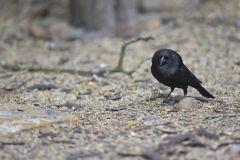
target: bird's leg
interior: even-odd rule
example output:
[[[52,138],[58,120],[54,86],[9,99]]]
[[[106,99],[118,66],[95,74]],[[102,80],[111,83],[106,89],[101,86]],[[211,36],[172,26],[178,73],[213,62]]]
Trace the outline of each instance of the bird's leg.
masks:
[[[172,87],[171,86],[171,90],[167,96],[162,102],[163,103],[167,103],[171,101],[171,99],[169,97],[174,90],[176,88]]]
[[[174,89],[175,88],[171,88],[171,90],[167,96],[166,99],[170,96]]]
[[[184,96],[181,97],[177,100],[178,102],[182,100],[186,97],[187,93],[187,88],[189,87],[185,87],[184,89],[183,87]]]
[[[188,86],[185,88],[183,88],[184,96],[182,97],[186,97],[187,93],[187,90]]]

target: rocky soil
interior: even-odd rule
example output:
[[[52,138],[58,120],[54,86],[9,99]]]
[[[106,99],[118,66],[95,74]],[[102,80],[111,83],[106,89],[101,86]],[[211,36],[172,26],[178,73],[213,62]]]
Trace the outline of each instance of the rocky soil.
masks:
[[[169,88],[158,83],[152,76],[150,72],[151,61],[147,61],[130,77],[122,73],[114,73],[101,76],[85,76],[77,74],[56,72],[30,72],[26,70],[14,71],[10,69],[0,68],[0,123],[0,159],[65,159],[69,160],[82,159],[148,159],[152,160],[165,159],[238,159],[240,155],[240,39],[240,27],[239,0],[217,4],[211,2],[191,12],[174,12],[168,13],[168,23],[161,23],[160,30],[170,23],[172,27],[156,35],[155,39],[147,42],[139,42],[128,47],[124,67],[128,69],[134,68],[142,59],[151,57],[156,50],[164,47],[178,50],[185,63],[203,83],[203,85],[217,98],[214,100],[196,99],[189,97],[177,103],[167,105],[160,102],[165,98],[161,95],[169,92]],[[121,46],[124,40],[115,38],[100,38],[92,40],[65,42],[67,47],[52,47],[49,41],[10,35],[2,35],[0,47],[1,64],[9,64],[29,66],[41,66],[47,68],[90,70],[105,65],[110,68],[116,66]],[[188,96],[200,96],[196,90],[189,88]],[[172,95],[175,99],[182,95],[182,90],[176,89]]]

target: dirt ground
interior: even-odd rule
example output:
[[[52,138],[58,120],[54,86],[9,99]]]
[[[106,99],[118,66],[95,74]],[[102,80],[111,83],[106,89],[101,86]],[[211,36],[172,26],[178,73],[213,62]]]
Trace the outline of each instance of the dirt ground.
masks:
[[[191,98],[187,98],[175,104],[167,105],[162,104],[163,97],[153,98],[155,92],[168,93],[170,89],[156,82],[150,72],[151,61],[147,61],[133,74],[132,78],[122,73],[115,73],[103,76],[85,76],[67,73],[29,72],[25,70],[15,72],[4,69],[0,69],[1,102],[10,102],[16,105],[30,105],[35,108],[65,112],[77,116],[79,122],[71,123],[55,123],[45,127],[36,128],[8,136],[0,137],[0,159],[65,159],[69,160],[80,159],[132,159],[136,160],[145,159],[155,160],[160,159],[199,159],[203,160],[216,159],[239,159],[240,153],[240,40],[240,23],[239,0],[228,3],[205,5],[182,16],[177,13],[167,13],[176,18],[168,20],[175,26],[169,30],[160,34],[153,40],[146,42],[139,42],[130,46],[127,50],[127,55],[123,65],[127,69],[132,69],[142,59],[153,56],[154,51],[160,48],[169,48],[177,50],[182,57],[185,63],[203,83],[206,88],[217,98],[213,101],[201,101]],[[37,65],[52,68],[89,70],[102,64],[112,67],[117,63],[119,53],[123,40],[115,38],[105,38],[83,41],[76,41],[69,43],[70,47],[63,50],[49,50],[49,42],[43,40],[29,39],[17,40],[13,39],[8,43],[1,40],[0,53],[1,62],[14,64]],[[51,84],[49,88],[42,89],[32,89],[35,84]],[[188,96],[200,96],[196,90],[189,88]],[[176,97],[183,94],[181,89],[176,89],[172,95]]]

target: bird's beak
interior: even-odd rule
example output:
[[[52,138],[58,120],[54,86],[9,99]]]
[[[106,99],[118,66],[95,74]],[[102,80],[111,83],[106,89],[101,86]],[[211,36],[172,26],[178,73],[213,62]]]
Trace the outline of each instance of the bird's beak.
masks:
[[[160,66],[165,62],[165,58],[163,57],[162,57],[160,62]]]

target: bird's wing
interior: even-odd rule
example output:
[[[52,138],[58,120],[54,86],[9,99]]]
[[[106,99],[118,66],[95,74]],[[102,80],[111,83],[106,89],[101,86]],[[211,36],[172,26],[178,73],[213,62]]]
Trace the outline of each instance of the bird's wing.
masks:
[[[180,83],[194,84],[198,83],[202,83],[187,67],[183,64],[182,66],[178,68],[176,74],[175,74],[178,81],[182,82]]]

